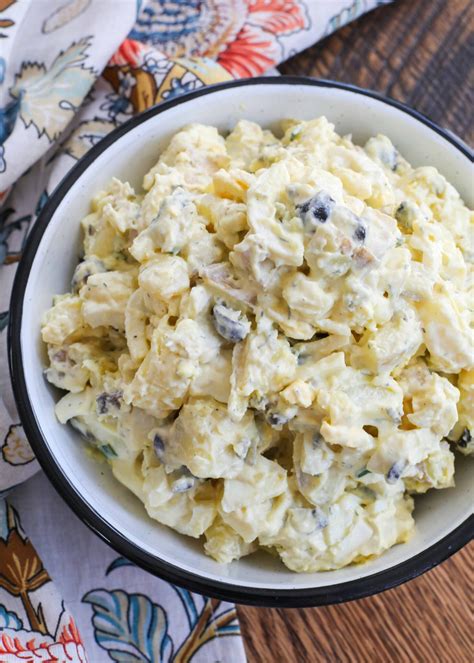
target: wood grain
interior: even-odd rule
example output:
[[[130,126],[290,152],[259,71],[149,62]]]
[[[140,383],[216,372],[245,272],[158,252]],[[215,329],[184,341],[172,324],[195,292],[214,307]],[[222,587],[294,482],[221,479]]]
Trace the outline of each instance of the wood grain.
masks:
[[[307,75],[344,81],[379,91],[406,103],[431,117],[436,122],[452,130],[469,143],[473,143],[474,131],[472,119],[474,79],[474,3],[470,0],[398,0],[391,5],[382,6],[357,20],[279,67],[283,74]]]
[[[472,629],[473,625],[472,608],[473,564],[474,542],[443,564],[409,583],[370,598],[334,606],[308,609],[268,609],[239,606],[238,610],[249,663],[274,662],[282,663],[328,661],[342,663],[385,663],[394,661],[412,663],[469,663],[472,659],[473,646]]]
[[[473,660],[474,640],[474,623],[471,594],[474,583],[473,560],[474,542],[443,564],[422,576],[400,587],[360,601],[321,608],[293,610],[238,607],[249,663],[335,662],[340,663],[385,663],[394,661],[406,663],[468,663]],[[383,92],[418,109],[471,144],[474,137],[472,117],[474,81],[474,2],[470,0],[399,0],[393,4],[377,9],[282,65],[279,70],[284,74],[310,75],[344,81]]]

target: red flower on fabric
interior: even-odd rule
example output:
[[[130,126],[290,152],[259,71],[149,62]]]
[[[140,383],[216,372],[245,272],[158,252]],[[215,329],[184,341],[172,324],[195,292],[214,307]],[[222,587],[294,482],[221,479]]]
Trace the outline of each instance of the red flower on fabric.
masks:
[[[58,641],[63,644],[74,643],[78,645],[82,645],[82,638],[72,617],[71,616],[68,623],[62,629]]]
[[[235,0],[234,4],[217,0],[205,0],[200,16],[195,16],[197,10],[194,4],[189,6],[181,5],[171,29],[167,22],[159,15],[146,16],[139,31],[136,25],[132,34],[135,38],[124,41],[109,62],[110,66],[129,66],[133,68],[142,67],[146,54],[158,51],[168,58],[191,57],[204,57],[215,60],[235,78],[248,77],[261,74],[281,61],[283,54],[280,38],[309,28],[309,21],[304,0]]]
[[[228,71],[233,77],[238,78],[251,77],[262,73],[276,64],[279,60],[280,50],[278,42],[271,34],[267,33],[259,28],[251,25],[246,25],[239,33],[235,41],[230,44],[217,58],[218,63]]]
[[[51,662],[87,663],[87,657],[79,634],[72,618],[70,618],[68,625],[64,627],[57,642],[51,636],[29,631],[5,629],[0,635],[0,655],[8,655],[7,661],[29,663]]]
[[[141,62],[141,55],[144,50],[147,50],[147,46],[141,42],[131,39],[125,39],[109,61],[109,66],[114,65],[123,66],[127,64],[137,68]]]
[[[244,0],[247,7],[247,15],[244,25],[233,41],[228,44],[218,55],[217,62],[236,78],[249,77],[261,74],[281,60],[281,46],[278,40],[279,36],[287,35],[308,28],[309,24],[304,5],[300,0]]]

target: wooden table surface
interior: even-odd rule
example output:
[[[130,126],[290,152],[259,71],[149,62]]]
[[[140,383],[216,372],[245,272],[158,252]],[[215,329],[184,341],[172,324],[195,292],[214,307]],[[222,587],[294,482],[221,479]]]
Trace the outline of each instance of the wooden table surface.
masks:
[[[412,662],[417,663],[468,663],[473,660],[473,641],[474,621],[472,612],[473,564],[474,542],[440,566],[411,582],[373,597],[336,606],[308,609],[267,609],[242,606],[238,608],[249,663],[266,662],[301,663],[320,661],[362,663]],[[428,115],[439,124],[452,130],[472,145],[474,136],[472,119],[474,46],[473,41],[474,3],[470,0],[397,0],[394,4],[380,7],[281,66],[282,74],[310,75],[348,82],[377,90],[405,102]]]

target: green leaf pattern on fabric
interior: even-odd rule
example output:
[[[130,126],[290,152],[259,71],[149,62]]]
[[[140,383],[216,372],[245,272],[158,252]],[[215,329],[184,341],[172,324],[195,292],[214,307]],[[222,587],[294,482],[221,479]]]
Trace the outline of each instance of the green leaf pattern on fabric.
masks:
[[[58,138],[77,110],[87,92],[95,80],[96,75],[92,68],[82,66],[87,57],[86,51],[90,45],[90,38],[86,37],[72,44],[55,59],[48,71],[44,64],[25,62],[9,93],[15,98],[20,99],[20,115],[26,127],[34,125],[40,138],[44,133],[51,142]]]
[[[154,663],[158,660],[164,663],[170,660],[173,650],[173,644],[168,632],[168,626],[166,614],[162,607],[153,603],[146,596],[139,594],[129,594],[122,590],[108,591],[100,589],[89,592],[82,600],[92,605],[94,612],[92,622],[94,627],[96,640],[100,647],[106,650],[113,661],[121,662]]]

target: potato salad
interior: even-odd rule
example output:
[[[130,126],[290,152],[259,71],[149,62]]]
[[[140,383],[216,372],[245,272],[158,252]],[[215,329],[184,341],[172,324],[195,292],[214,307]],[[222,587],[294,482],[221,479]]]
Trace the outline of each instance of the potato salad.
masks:
[[[473,216],[451,184],[433,167],[411,167],[385,135],[375,135],[363,147],[336,133],[334,125],[322,117],[310,121],[284,120],[278,136],[245,119],[224,137],[215,127],[192,124],[174,135],[137,192],[127,183],[115,179],[92,200],[91,213],[83,219],[83,256],[73,273],[70,293],[56,296],[41,325],[49,357],[46,378],[65,393],[55,407],[59,421],[71,424],[110,465],[115,476],[143,502],[150,517],[190,537],[202,537],[205,552],[223,564],[264,548],[297,573],[330,570],[371,559],[413,535],[416,494],[454,486],[454,452],[473,453],[474,369],[472,323]]]

